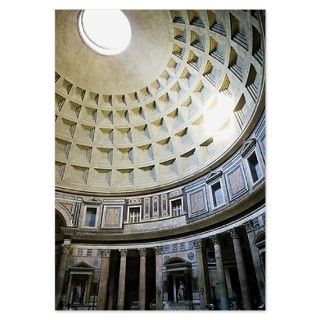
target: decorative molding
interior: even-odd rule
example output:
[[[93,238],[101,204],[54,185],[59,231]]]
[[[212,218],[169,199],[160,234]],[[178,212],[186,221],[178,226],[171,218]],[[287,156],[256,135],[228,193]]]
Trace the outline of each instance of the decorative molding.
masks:
[[[111,253],[111,249],[102,249],[100,253],[101,255],[101,257],[110,257]]]
[[[164,254],[163,253],[163,246],[158,246],[154,247],[154,248],[156,255]]]
[[[121,257],[126,257],[127,255],[127,251],[129,250],[125,249],[119,249]]]
[[[225,171],[225,175],[226,183],[229,199],[230,202],[237,198],[249,190],[247,181],[245,175],[243,165],[244,164],[240,161],[237,163],[232,167],[227,170],[229,171]]]
[[[102,201],[98,199],[94,198],[90,198],[92,199],[87,199],[83,200],[83,203],[93,205],[98,205],[102,204]]]
[[[140,256],[146,256],[147,250],[146,248],[140,248],[138,249]]]
[[[101,228],[106,229],[112,228],[113,229],[121,229],[123,225],[123,207],[122,205],[104,204],[102,209],[102,213]]]
[[[162,216],[166,216],[168,213],[168,202],[167,195],[168,194],[164,193],[162,194],[161,195],[161,210]]]
[[[63,244],[62,245],[62,249],[64,254],[71,254],[72,250],[71,249],[71,240],[69,239],[65,239]]]
[[[159,216],[159,196],[157,195],[152,197],[152,218],[158,218]]]
[[[181,189],[177,189],[172,191],[169,193],[169,198],[172,198],[182,195],[182,191]]]
[[[127,201],[128,204],[130,205],[141,204],[142,202],[142,198],[129,198]]]
[[[233,239],[239,239],[239,236],[236,228],[231,228],[233,229],[228,230],[228,232],[232,238]]]
[[[198,240],[194,240],[194,248],[197,249],[201,249],[203,245],[202,239],[196,239]]]
[[[247,233],[252,232],[250,231],[254,231],[253,221],[251,220],[247,222],[244,224],[244,228],[245,227]]]
[[[255,138],[251,138],[244,142],[244,143],[241,149],[240,153],[242,157],[246,157],[245,156],[249,151],[251,151],[251,150],[256,144],[256,140]]]
[[[214,235],[210,237],[209,238],[213,244],[214,245],[220,245],[220,236],[221,235],[217,234],[215,235]]]
[[[223,172],[220,170],[216,171],[215,171],[209,174],[206,179],[206,183],[209,184],[218,179],[222,176]]]
[[[57,202],[64,207],[69,213],[71,215],[72,215],[73,207],[74,206],[73,203],[59,202],[61,201]]]
[[[188,207],[188,216],[189,218],[197,216],[202,214],[208,212],[208,207],[206,193],[206,189],[204,185],[202,187],[193,191],[194,192],[187,193]]]

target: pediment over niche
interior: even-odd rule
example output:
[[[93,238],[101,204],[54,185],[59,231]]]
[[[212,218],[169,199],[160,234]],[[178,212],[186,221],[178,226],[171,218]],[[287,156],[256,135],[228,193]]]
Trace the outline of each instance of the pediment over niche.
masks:
[[[90,271],[94,269],[95,268],[91,265],[83,261],[80,262],[75,264],[69,267],[70,270],[77,271],[75,270],[80,271]]]
[[[256,144],[256,139],[254,138],[252,138],[248,140],[244,142],[244,143],[241,149],[240,153],[243,158],[250,150],[252,150]]]
[[[84,202],[86,204],[92,204],[99,205],[103,202],[100,200],[95,198],[91,198],[89,199],[85,199]]]
[[[212,172],[207,176],[206,181],[206,183],[210,183],[215,180],[221,177],[223,173],[221,170],[216,171]]]

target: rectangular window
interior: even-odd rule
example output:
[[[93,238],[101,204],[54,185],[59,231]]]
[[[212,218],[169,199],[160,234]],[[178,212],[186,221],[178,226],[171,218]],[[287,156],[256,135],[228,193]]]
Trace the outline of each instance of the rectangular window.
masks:
[[[95,227],[96,218],[97,208],[87,208],[86,212],[85,221],[85,226],[88,227]]]
[[[219,206],[223,204],[223,197],[222,190],[220,182],[215,182],[217,183],[213,184],[211,188],[212,188],[213,206],[215,207]]]
[[[173,200],[171,203],[172,215],[173,217],[178,216],[180,216],[182,213],[182,204],[181,199],[176,199],[178,200]]]
[[[129,208],[129,222],[132,223],[136,223],[140,222],[140,207],[132,207],[134,208]]]
[[[259,180],[262,176],[262,171],[255,153],[254,151],[248,158],[248,162],[252,178],[254,183]]]

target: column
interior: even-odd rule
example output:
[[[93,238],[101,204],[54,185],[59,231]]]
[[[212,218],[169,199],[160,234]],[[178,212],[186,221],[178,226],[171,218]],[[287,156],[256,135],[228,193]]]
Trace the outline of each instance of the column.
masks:
[[[105,249],[101,251],[101,264],[100,273],[99,288],[97,305],[97,309],[100,310],[105,310],[106,308],[107,295],[107,291],[109,279],[109,272],[110,258],[111,250],[109,249]]]
[[[233,229],[229,231],[232,238],[234,250],[236,261],[238,274],[240,285],[242,297],[243,305],[244,309],[248,310],[252,309],[249,290],[248,282],[244,262],[241,246],[238,234],[236,230],[237,229]]]
[[[163,294],[162,275],[162,266],[163,262],[162,260],[163,248],[162,246],[158,246],[156,247],[155,248],[155,253],[156,255],[155,260],[156,264],[155,268],[156,276],[156,309],[158,310],[162,310],[163,308]]]
[[[258,249],[254,244],[255,236],[255,234],[253,226],[252,221],[250,221],[245,224],[248,239],[250,247],[252,257],[256,276],[258,284],[261,301],[264,305],[265,303],[265,278],[264,271],[260,257]]]
[[[118,310],[123,310],[124,308],[125,288],[126,268],[126,263],[127,249],[120,249],[121,258],[120,259],[119,281],[118,294]]]
[[[195,247],[198,269],[198,283],[200,299],[200,309],[206,309],[206,304],[208,303],[207,299],[208,291],[206,280],[207,266],[203,265],[205,260],[203,254],[203,244],[201,239],[195,241]]]
[[[139,249],[140,257],[140,264],[139,283],[139,309],[141,310],[145,310],[146,298],[146,248],[141,248],[143,249]]]
[[[230,276],[230,272],[228,268],[224,268],[225,276],[227,287],[229,300],[234,299],[235,297],[234,291],[232,285]],[[229,304],[229,309],[230,307],[230,302]]]
[[[62,245],[63,250],[62,255],[60,261],[59,268],[56,280],[55,301],[55,308],[57,309],[58,306],[60,301],[62,292],[65,275],[69,254],[71,253],[71,240],[69,239],[65,239],[63,244]]]
[[[69,279],[67,290],[66,298],[67,304],[71,305],[71,287],[73,278],[73,274],[70,274]]]
[[[222,255],[220,243],[218,235],[213,235],[215,236],[210,237],[214,247],[215,258],[217,271],[218,275],[219,284],[220,300],[220,308],[223,310],[228,310],[229,308],[229,302],[227,286],[225,272],[223,264],[223,260]]]
[[[88,278],[86,285],[85,295],[84,300],[84,304],[85,304],[89,307],[90,300],[91,286],[92,278],[92,274],[90,274],[89,273]],[[89,308],[88,309],[89,311]]]

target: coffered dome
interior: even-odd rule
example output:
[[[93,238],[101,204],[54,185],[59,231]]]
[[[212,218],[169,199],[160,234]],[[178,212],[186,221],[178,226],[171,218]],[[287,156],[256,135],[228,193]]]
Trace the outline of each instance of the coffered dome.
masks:
[[[124,51],[116,55],[105,56],[95,52],[84,43],[78,31],[79,11],[56,11],[56,38],[56,185],[58,189],[103,194],[135,193],[161,189],[192,179],[216,166],[232,154],[250,133],[264,108],[261,97],[264,79],[263,56],[263,38],[261,21],[250,11],[123,11],[130,23],[132,35],[130,43]]]

